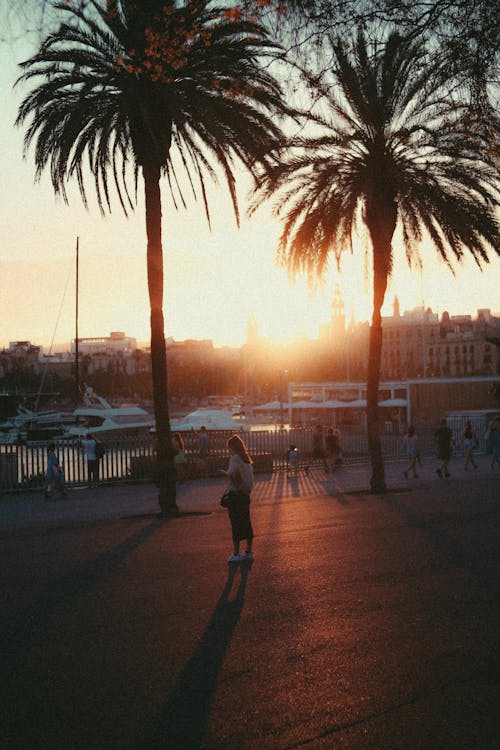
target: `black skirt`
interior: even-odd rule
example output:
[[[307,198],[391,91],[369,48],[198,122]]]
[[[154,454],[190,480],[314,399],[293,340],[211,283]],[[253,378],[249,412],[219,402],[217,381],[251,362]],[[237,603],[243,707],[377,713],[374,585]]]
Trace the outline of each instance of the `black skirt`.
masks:
[[[228,507],[228,511],[232,529],[232,535],[233,541],[238,542],[245,539],[249,539],[253,538],[253,531],[250,519],[250,496],[241,492],[231,492],[231,500]]]

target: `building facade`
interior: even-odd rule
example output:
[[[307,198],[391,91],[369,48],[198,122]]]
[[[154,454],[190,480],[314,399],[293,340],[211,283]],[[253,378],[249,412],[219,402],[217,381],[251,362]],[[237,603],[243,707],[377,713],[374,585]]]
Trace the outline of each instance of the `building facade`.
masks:
[[[451,316],[445,311],[440,319],[430,308],[416,308],[401,315],[396,299],[394,306],[394,315],[383,318],[383,340],[381,374],[382,378],[448,377],[495,376],[500,374],[500,349],[490,340],[500,336],[500,318],[492,315],[490,309],[479,309],[475,318],[470,315]]]
[[[113,356],[118,353],[124,355],[133,353],[137,348],[137,344],[136,339],[126,336],[124,332],[111,332],[108,337],[78,338],[78,346],[79,354],[83,356],[88,355],[92,356],[97,355]],[[71,346],[71,352],[75,355],[76,347],[76,343],[73,339]]]

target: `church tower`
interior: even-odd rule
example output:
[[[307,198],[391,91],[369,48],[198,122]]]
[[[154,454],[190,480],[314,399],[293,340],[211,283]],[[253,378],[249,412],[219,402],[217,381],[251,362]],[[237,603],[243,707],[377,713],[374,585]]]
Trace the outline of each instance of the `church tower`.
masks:
[[[338,285],[336,285],[334,291],[332,303],[332,319],[331,323],[332,327],[332,333],[334,337],[345,333],[345,316],[344,303],[341,291]]]

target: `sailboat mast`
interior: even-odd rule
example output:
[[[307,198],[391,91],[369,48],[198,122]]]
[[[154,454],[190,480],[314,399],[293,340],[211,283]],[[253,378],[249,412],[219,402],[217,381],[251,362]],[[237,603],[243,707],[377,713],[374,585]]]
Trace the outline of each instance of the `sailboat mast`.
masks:
[[[75,401],[78,405],[80,398],[79,375],[79,338],[78,325],[79,311],[78,307],[79,301],[79,237],[77,237],[76,242],[76,282],[75,305]]]

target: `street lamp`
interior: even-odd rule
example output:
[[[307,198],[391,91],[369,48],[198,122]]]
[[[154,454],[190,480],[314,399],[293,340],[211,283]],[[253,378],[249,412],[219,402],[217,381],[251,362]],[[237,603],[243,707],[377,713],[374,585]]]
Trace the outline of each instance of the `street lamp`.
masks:
[[[288,376],[288,370],[283,370],[285,371],[280,371],[279,380],[279,390],[280,412],[280,426],[282,430],[284,428],[283,407],[283,392],[282,394],[283,386],[283,375]]]

